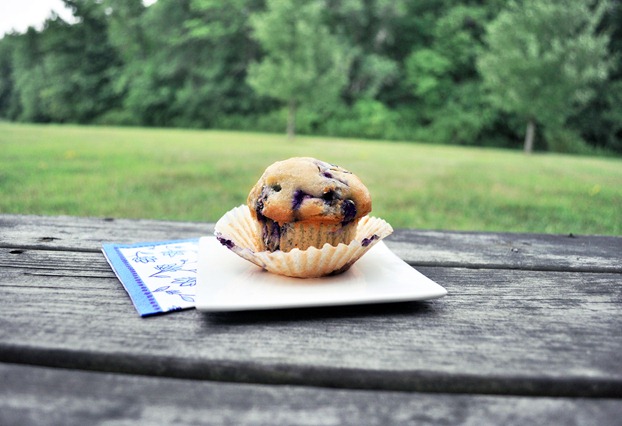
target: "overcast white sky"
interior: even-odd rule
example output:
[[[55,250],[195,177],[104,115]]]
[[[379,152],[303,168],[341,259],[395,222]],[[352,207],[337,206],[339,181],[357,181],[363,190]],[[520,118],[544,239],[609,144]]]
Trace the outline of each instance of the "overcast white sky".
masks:
[[[71,12],[65,8],[62,0],[0,0],[0,37],[13,30],[22,33],[26,31],[29,26],[34,26],[39,30],[43,22],[50,16],[52,11],[55,11],[59,16],[65,20],[70,20],[72,17]]]
[[[34,26],[38,29],[41,29],[42,24],[50,15],[53,10],[62,18],[67,21],[72,22],[72,16],[70,11],[65,8],[62,0],[0,0],[0,37],[13,30],[22,33],[26,31],[29,26]],[[148,4],[154,3],[154,0],[148,0],[143,3]]]

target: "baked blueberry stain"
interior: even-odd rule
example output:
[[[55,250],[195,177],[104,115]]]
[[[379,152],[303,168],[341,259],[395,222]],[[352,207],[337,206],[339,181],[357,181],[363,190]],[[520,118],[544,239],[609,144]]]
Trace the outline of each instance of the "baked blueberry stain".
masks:
[[[364,238],[361,242],[361,244],[363,247],[367,247],[368,246],[374,241],[379,239],[379,236],[375,234],[374,234],[368,238]]]
[[[292,203],[292,209],[294,210],[298,210],[301,206],[304,200],[308,198],[312,198],[313,197],[309,194],[301,190],[296,190],[293,196]]]
[[[217,239],[221,244],[229,249],[233,249],[235,247],[235,243],[232,242],[232,241],[221,236],[217,236]]]
[[[337,181],[347,186],[349,186],[346,181],[335,176],[332,172],[335,172],[343,174],[353,174],[349,171],[344,169],[339,166],[332,164],[320,162],[315,164],[318,168],[318,172],[324,177],[328,179],[332,179]]]
[[[282,187],[278,184],[274,184],[270,186],[265,185],[262,187],[262,191],[257,201],[255,210],[257,218],[262,224],[262,239],[267,249],[271,251],[279,250],[281,230],[279,224],[275,222],[263,215],[263,211],[265,207],[265,204],[269,197],[272,193],[281,191]]]
[[[325,202],[330,203],[334,202],[337,198],[337,194],[333,190],[329,190],[323,194],[321,198],[325,201]]]
[[[335,176],[329,172],[322,172],[322,176],[328,179],[330,179],[338,182],[346,186],[347,187],[349,186],[348,182]]]
[[[262,229],[262,239],[267,249],[272,252],[276,251],[280,249],[281,228],[278,223],[271,220],[268,220],[263,224]]]
[[[355,218],[357,214],[357,210],[354,201],[348,199],[343,202],[341,207],[343,218],[342,225],[344,226],[352,222]]]
[[[263,211],[265,206],[265,203],[269,195],[269,189],[266,185],[262,189],[262,191],[260,196],[257,200],[255,208],[255,212],[258,220],[264,222],[265,222],[267,218],[263,215]]]

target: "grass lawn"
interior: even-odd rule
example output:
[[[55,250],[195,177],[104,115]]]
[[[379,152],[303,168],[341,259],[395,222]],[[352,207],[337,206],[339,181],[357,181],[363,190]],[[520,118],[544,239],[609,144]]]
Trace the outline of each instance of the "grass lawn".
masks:
[[[192,130],[97,127],[0,123],[0,213],[10,213],[164,219],[214,222],[230,208],[244,203],[249,190],[270,163],[293,156],[313,156],[345,167],[357,174],[371,190],[375,215],[384,218],[396,228],[621,235],[622,231],[622,159],[537,154],[529,156],[514,151],[435,145],[311,137],[301,137],[289,142],[283,135]]]

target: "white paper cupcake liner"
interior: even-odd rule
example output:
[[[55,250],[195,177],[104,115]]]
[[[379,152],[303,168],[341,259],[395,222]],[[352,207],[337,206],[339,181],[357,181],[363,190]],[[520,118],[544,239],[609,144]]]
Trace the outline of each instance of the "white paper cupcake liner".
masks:
[[[375,244],[393,232],[392,227],[382,219],[368,216],[362,217],[358,224],[356,236],[348,245],[344,244],[333,246],[326,244],[322,248],[311,247],[305,250],[294,249],[288,252],[277,251],[271,252],[263,250],[261,243],[261,231],[257,223],[252,217],[248,206],[242,205],[229,211],[216,223],[215,234],[222,244],[243,258],[268,271],[277,274],[300,278],[312,278],[341,273],[345,271],[366,253]]]

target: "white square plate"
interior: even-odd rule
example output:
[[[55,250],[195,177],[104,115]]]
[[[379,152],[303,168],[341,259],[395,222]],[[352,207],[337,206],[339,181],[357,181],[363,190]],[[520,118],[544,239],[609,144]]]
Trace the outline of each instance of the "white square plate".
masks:
[[[202,237],[199,243],[196,298],[196,309],[208,312],[258,310],[397,302],[426,300],[442,297],[448,293],[445,289],[420,273],[396,256],[382,241],[378,243],[346,272],[339,275],[320,278],[302,279],[276,275],[261,269],[222,246],[214,237]]]

